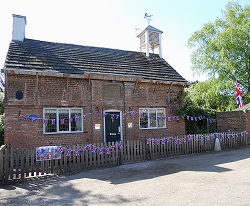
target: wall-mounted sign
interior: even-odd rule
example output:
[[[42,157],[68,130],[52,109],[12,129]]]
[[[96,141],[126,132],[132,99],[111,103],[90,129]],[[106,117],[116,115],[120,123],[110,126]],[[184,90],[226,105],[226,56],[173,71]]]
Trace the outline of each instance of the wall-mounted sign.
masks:
[[[128,123],[128,128],[132,128],[133,123],[132,125],[132,123]]]
[[[100,129],[100,124],[95,124],[95,129]]]
[[[33,122],[37,120],[38,118],[39,117],[35,114],[30,114],[32,115],[29,115],[28,119]]]

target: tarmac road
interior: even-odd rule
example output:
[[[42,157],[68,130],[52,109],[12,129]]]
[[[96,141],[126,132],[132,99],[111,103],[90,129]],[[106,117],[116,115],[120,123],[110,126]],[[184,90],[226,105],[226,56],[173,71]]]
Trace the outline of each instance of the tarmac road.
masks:
[[[116,167],[84,171],[78,173],[55,177],[34,179],[25,181],[11,185],[0,186],[0,205],[84,205],[88,206],[97,205],[165,205],[222,205],[250,205],[250,147],[245,147],[240,149],[234,149],[217,152],[188,155],[124,165]]]

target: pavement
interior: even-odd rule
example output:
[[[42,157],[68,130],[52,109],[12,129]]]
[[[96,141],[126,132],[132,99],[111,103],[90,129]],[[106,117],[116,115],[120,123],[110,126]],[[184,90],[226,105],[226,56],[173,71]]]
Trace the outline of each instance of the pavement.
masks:
[[[10,184],[0,186],[0,205],[84,205],[88,206],[101,205],[141,205],[145,206],[150,205],[174,205],[219,205],[243,205],[250,206],[250,146],[241,148],[225,150],[218,152],[212,152],[173,157],[122,165],[114,167],[87,170],[69,174],[42,178],[36,178],[22,181],[14,182]]]

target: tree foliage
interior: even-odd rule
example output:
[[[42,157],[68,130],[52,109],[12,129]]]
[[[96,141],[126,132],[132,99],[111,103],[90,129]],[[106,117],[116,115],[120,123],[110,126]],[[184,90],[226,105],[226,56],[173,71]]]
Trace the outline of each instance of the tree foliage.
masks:
[[[193,65],[192,69],[198,74],[206,74],[210,77],[216,77],[221,83],[231,85],[226,87],[227,92],[235,91],[231,88],[235,88],[235,83],[231,84],[237,79],[242,86],[242,92],[244,93],[248,92],[248,97],[250,94],[250,86],[249,82],[250,78],[250,5],[242,7],[236,2],[229,2],[226,6],[226,10],[222,12],[222,17],[216,19],[214,23],[210,22],[205,24],[201,30],[194,32],[188,41],[188,47],[195,49],[191,56],[191,61]]]
[[[236,109],[237,105],[235,99],[235,95],[227,91],[230,91],[232,83],[226,84],[222,83],[219,79],[215,78],[211,78],[203,82],[197,82],[193,84],[188,88],[186,89],[187,97],[192,103],[193,106],[197,107],[206,111],[210,111],[210,113],[221,112],[228,111],[230,107],[230,109]],[[244,98],[247,102],[249,99]]]

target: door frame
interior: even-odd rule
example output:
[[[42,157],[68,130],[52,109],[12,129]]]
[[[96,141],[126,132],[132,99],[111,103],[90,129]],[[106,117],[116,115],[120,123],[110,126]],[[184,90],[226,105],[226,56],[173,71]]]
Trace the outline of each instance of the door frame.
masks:
[[[104,114],[106,113],[119,112],[120,114],[120,138],[122,142],[123,139],[123,131],[122,118],[123,120],[122,112],[123,111],[119,110],[109,109],[111,110],[106,110],[105,109]],[[103,118],[104,124],[104,141],[106,144],[106,128],[105,119],[106,117]]]

